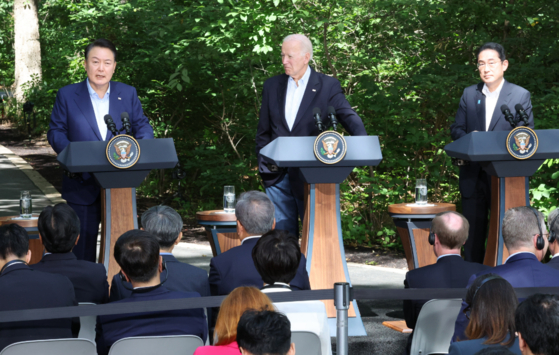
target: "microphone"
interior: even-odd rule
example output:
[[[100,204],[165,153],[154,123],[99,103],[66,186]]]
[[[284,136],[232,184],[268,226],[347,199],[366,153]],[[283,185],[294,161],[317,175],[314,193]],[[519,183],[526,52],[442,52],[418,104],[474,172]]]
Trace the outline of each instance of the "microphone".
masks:
[[[117,134],[116,125],[113,120],[111,116],[108,114],[104,116],[104,120],[108,128],[115,137]]]
[[[328,108],[328,116],[333,127],[334,131],[337,131],[337,126],[338,122],[336,118],[336,112],[334,107],[330,106]]]
[[[323,130],[323,125],[321,119],[321,110],[319,107],[315,107],[313,110],[313,115],[315,122],[316,125],[320,132],[324,131]]]
[[[510,123],[512,127],[516,127],[516,123],[514,117],[510,111],[507,105],[502,105],[500,109],[501,109],[501,111],[504,115],[506,120]]]
[[[121,119],[123,127],[127,135],[131,135],[131,126],[128,113],[126,112],[122,112],[121,115]]]
[[[515,109],[519,115],[521,119],[524,123],[524,126],[528,126],[529,117],[521,104],[516,104],[515,107]]]

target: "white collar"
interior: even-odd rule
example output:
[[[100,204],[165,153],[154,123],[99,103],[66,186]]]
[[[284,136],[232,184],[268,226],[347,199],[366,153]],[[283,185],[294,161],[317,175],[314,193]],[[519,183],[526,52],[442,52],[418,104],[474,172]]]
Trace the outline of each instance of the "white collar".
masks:
[[[552,258],[552,259],[558,256],[559,256],[559,253],[557,253],[553,255]]]
[[[523,251],[522,252],[518,252],[511,255],[506,259],[504,264],[506,264],[510,258],[516,255],[524,253],[528,253],[534,255],[535,257],[535,254],[531,252]]]
[[[91,86],[88,77],[86,80],[87,84],[87,88],[90,96],[97,95],[98,98],[98,95]],[[110,96],[110,83],[109,81],[109,85],[107,90],[105,94]]]
[[[482,91],[483,94],[485,94],[485,96],[498,96],[500,93],[504,84],[505,80],[503,77],[503,79],[495,91],[491,92],[489,90],[486,84],[484,84]]]
[[[301,79],[299,79],[298,83],[295,85],[299,86],[303,83],[307,84],[311,73],[311,69],[310,66],[307,66],[305,73]],[[293,84],[295,84],[295,80],[290,76],[289,77],[289,81],[293,82]]]
[[[250,239],[260,238],[261,236],[262,235],[259,235],[255,236],[250,236],[245,238],[241,241],[241,245],[246,241]]]
[[[461,257],[461,255],[459,254],[446,254],[439,256],[437,259],[437,261],[442,258],[444,257],[451,256],[456,256]]]

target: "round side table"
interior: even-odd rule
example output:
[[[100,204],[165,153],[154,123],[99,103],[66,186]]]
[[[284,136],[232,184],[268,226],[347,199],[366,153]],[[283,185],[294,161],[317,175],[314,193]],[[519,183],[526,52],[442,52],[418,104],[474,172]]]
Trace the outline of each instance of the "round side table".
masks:
[[[222,210],[199,211],[196,214],[197,223],[204,226],[211,246],[213,255],[216,256],[232,248],[241,244],[237,234],[236,223],[237,219],[234,213],[226,213]]]
[[[42,259],[44,248],[42,244],[39,239],[38,230],[38,214],[33,214],[33,217],[28,219],[22,219],[17,216],[8,216],[0,217],[0,226],[10,224],[17,224],[22,227],[28,232],[29,238],[29,249],[32,252],[31,257],[30,265],[38,262]]]

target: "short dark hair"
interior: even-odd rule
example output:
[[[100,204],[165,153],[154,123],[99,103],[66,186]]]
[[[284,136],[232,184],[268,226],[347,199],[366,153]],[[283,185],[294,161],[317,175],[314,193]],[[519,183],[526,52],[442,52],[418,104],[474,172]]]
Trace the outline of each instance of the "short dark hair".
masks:
[[[114,60],[116,61],[117,57],[117,51],[115,45],[110,41],[106,39],[102,38],[95,40],[87,45],[85,49],[85,57],[86,61],[88,59],[88,55],[92,48],[96,47],[100,47],[109,49],[112,51],[114,56]]]
[[[487,50],[493,50],[497,52],[501,61],[502,61],[506,60],[505,50],[503,46],[497,43],[493,42],[488,42],[479,47],[479,48],[476,53],[476,60],[479,59],[479,56],[482,51]]]
[[[68,204],[60,203],[53,207],[49,205],[43,209],[38,219],[38,228],[44,245],[46,250],[51,253],[66,253],[71,251],[75,244],[76,240],[80,233],[80,221],[74,210]]]
[[[20,258],[24,257],[27,253],[29,249],[29,239],[27,231],[22,227],[16,224],[8,224],[6,225],[0,226],[0,257],[5,260],[11,255],[15,255],[16,257]]]
[[[286,316],[280,313],[272,311],[260,311],[248,310],[243,313],[237,325],[237,341],[239,348],[243,348],[253,355],[284,355],[289,351],[291,344],[291,326],[290,322]]]
[[[183,224],[182,218],[180,216],[175,210],[167,206],[154,206],[143,213],[141,217],[141,222],[143,229],[155,237],[162,248],[169,248],[174,244],[182,230]]]
[[[491,346],[482,349],[475,353],[474,355],[511,355],[515,354],[506,347],[502,346]]]
[[[124,233],[116,242],[114,249],[114,257],[121,268],[131,281],[140,282],[145,282],[151,280],[156,274],[159,266],[160,254],[160,250],[158,242],[152,235],[145,231],[139,230],[132,230]]]
[[[533,354],[542,355],[546,355],[559,354],[559,296],[548,294],[536,294],[529,297],[521,303],[516,310],[515,319],[517,331],[521,334]]]
[[[296,237],[287,231],[281,230],[273,230],[264,234],[257,242],[252,251],[252,256],[256,269],[266,284],[272,284],[275,282],[290,283],[295,276],[297,272],[301,257],[301,251]]]

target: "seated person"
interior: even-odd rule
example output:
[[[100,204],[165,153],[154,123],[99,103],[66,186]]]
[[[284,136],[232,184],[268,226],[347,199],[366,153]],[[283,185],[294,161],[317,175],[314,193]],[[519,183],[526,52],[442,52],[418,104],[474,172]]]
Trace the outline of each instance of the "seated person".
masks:
[[[516,311],[515,318],[516,329],[519,337],[519,345],[523,355],[555,355],[559,354],[559,295],[535,294],[523,301],[518,307]]]
[[[466,315],[470,320],[465,332],[468,340],[455,342],[451,344],[448,355],[472,354],[484,348],[505,347],[517,355],[521,355],[518,339],[515,335],[514,315],[518,302],[514,289],[508,282],[499,276],[492,274],[486,274],[477,278],[468,290],[465,300],[469,307],[465,309]]]
[[[281,292],[291,292],[290,283],[297,271],[301,256],[299,244],[295,236],[286,231],[278,230],[272,230],[261,237],[252,251],[252,255],[254,263],[265,284],[262,288],[262,292],[266,293]],[[332,349],[327,315],[325,305],[319,301],[299,301],[297,302],[279,302],[274,304],[277,310],[289,318],[291,325],[291,331],[310,331],[319,336],[321,343],[322,355],[332,354]]]
[[[474,355],[513,355],[515,354],[508,349],[508,348],[501,346],[495,346],[497,347],[492,347],[484,348],[481,350],[475,353]]]
[[[552,258],[546,265],[559,270],[559,208],[557,208],[550,213],[547,218],[549,230],[549,236],[548,240],[550,253]]]
[[[131,296],[112,303],[136,302],[200,297],[199,293],[170,291],[163,286],[160,280],[163,265],[157,240],[148,233],[141,230],[132,230],[125,233],[116,241],[114,249],[114,257],[121,269],[121,274],[125,281],[130,282],[133,288]],[[113,343],[122,338],[140,336],[193,335],[200,337],[205,343],[207,336],[207,323],[202,309],[179,310],[99,316],[97,320],[96,338],[98,355],[107,355]]]
[[[31,266],[35,270],[66,276],[73,284],[77,301],[101,304],[108,302],[109,290],[106,271],[103,265],[83,260],[78,260],[72,250],[79,240],[80,221],[74,210],[68,204],[60,203],[53,207],[48,205],[41,213],[38,220],[39,237],[46,251],[41,261]]]
[[[0,311],[9,311],[39,308],[64,307],[78,305],[75,300],[74,287],[66,276],[35,271],[27,265],[31,258],[31,252],[29,248],[29,238],[25,229],[15,224],[0,226]],[[10,344],[23,341],[66,338],[72,338],[72,319],[50,319],[49,320],[29,321],[10,323],[0,323],[0,351]]]
[[[182,240],[182,233],[183,221],[179,214],[173,209],[167,206],[153,206],[142,214],[141,219],[142,229],[146,231],[156,238],[159,244],[162,258],[165,265],[165,269],[161,274],[161,281],[166,279],[165,288],[171,291],[196,292],[205,297],[210,295],[209,289],[208,276],[206,271],[197,267],[184,263],[180,262],[173,256],[172,252],[174,248]],[[110,301],[113,302],[130,296],[132,292],[130,284],[125,281],[123,282],[119,275],[115,275],[111,284]]]
[[[245,355],[295,355],[295,344],[291,342],[290,322],[286,316],[280,313],[271,311],[258,311],[247,310],[242,316],[237,327],[237,341],[242,354]]]
[[[251,257],[252,250],[261,235],[273,229],[275,225],[274,206],[266,194],[258,191],[249,191],[241,194],[234,211],[237,218],[237,231],[241,244],[211,259],[209,279],[211,295],[227,295],[238,286],[253,286],[259,288],[263,286],[264,282],[255,267]],[[308,274],[306,270],[306,258],[302,256],[297,272],[290,286],[295,290],[309,290],[310,286]]]
[[[197,348],[193,355],[239,355],[239,348],[236,341],[237,331],[237,325],[242,314],[247,310],[273,310],[273,306],[269,298],[257,289],[253,287],[238,287],[229,294],[222,302],[218,316],[214,332],[214,346],[206,346]]]
[[[547,251],[548,242],[544,219],[540,211],[525,206],[508,209],[505,214],[502,223],[502,233],[504,242],[510,255],[505,261],[503,265],[499,265],[472,276],[469,281],[468,287],[474,282],[476,278],[484,274],[493,273],[502,277],[510,283],[513,288],[538,287],[559,287],[559,271],[541,263]],[[458,337],[462,340],[466,338],[464,332],[469,322],[462,311],[468,306],[464,301],[455,324],[454,342]]]

